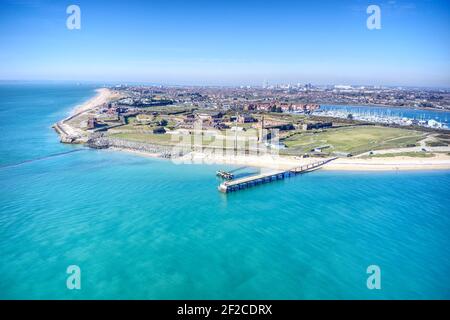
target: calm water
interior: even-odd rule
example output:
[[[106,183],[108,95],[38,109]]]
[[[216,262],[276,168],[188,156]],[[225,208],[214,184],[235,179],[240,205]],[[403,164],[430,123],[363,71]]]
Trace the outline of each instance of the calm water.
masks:
[[[410,109],[397,107],[388,107],[366,106],[359,106],[337,105],[321,105],[320,110],[331,111],[343,111],[347,113],[367,115],[367,114],[385,117],[395,117],[412,119],[419,120],[435,120],[450,127],[450,112],[414,109]]]
[[[256,298],[292,299],[313,298],[450,298],[450,217],[449,213],[450,172],[379,173],[317,172],[228,195],[215,191],[219,182],[213,174],[218,166],[175,165],[168,161],[148,159],[109,151],[86,150],[14,166],[10,164],[71,150],[75,147],[60,145],[50,126],[73,106],[93,94],[92,87],[59,85],[0,85],[1,156],[0,185],[0,298],[69,298],[149,298]],[[382,290],[372,292],[366,288],[366,267],[372,264],[380,265],[382,273]],[[82,275],[82,289],[76,292],[66,289],[66,267],[72,264],[80,265]]]

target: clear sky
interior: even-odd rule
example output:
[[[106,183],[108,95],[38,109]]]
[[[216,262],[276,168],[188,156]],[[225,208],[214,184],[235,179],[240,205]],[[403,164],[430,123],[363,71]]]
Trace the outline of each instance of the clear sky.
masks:
[[[450,87],[450,0],[385,0],[361,1],[357,0],[309,1],[226,0],[144,1],[125,0],[119,1],[70,0],[66,1],[0,0],[0,80],[53,80],[145,82],[168,84],[246,85],[262,84],[265,79],[272,83],[361,84],[439,86]],[[81,30],[69,30],[66,26],[66,8],[71,4],[79,5],[81,12]],[[381,30],[369,30],[366,26],[367,16],[366,9],[371,3],[381,7]]]

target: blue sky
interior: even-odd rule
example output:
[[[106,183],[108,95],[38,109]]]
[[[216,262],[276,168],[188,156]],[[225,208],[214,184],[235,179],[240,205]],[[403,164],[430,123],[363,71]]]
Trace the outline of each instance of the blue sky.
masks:
[[[323,1],[232,1],[211,0],[207,1],[113,1],[64,1],[0,0],[0,80],[53,80],[145,82],[169,84],[231,85],[262,84],[266,78],[271,84],[280,82],[326,84],[358,84],[440,86],[450,87],[450,1],[405,0],[361,1],[357,0]],[[371,3],[381,7],[381,30],[368,30],[366,26],[366,9]],[[71,3],[81,7],[81,30],[66,29],[66,9]]]

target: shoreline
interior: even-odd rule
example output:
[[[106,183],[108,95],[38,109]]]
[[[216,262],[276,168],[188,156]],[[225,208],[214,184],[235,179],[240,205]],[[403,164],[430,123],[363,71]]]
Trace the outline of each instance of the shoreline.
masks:
[[[279,169],[284,170],[314,162],[325,158],[302,158],[290,156],[284,156],[265,154],[267,155],[224,155],[210,154],[207,152],[191,152],[180,157],[172,158],[167,158],[163,153],[144,151],[131,148],[114,146],[107,149],[117,152],[125,152],[139,156],[171,160],[175,163],[186,163],[203,165],[207,164],[224,165],[232,165],[246,166],[264,169]],[[444,154],[435,154],[434,158],[422,158],[399,156],[380,158],[374,158],[364,159],[355,157],[349,158],[338,158],[324,165],[321,169],[332,171],[407,171],[430,170],[450,170],[450,155]],[[99,88],[95,90],[97,94],[85,102],[74,107],[66,118],[53,125],[54,128],[60,136],[63,143],[85,143],[87,140],[87,134],[80,129],[69,124],[68,122],[80,115],[93,110],[97,107],[108,102],[115,95],[109,88]],[[170,148],[173,146],[160,146]]]
[[[77,105],[69,112],[68,116],[54,124],[52,126],[59,135],[61,143],[72,143],[70,144],[84,143],[87,141],[86,134],[84,131],[68,123],[73,119],[85,113],[89,112],[93,110],[99,106],[104,104],[110,101],[115,94],[108,88],[95,88],[96,95],[95,95],[83,103]]]
[[[100,105],[105,103],[109,100],[112,95],[112,91],[107,88],[98,88],[96,89],[95,90],[96,94],[92,97],[83,103],[75,106],[70,112],[68,117],[62,120],[62,122],[64,122],[71,118],[72,118],[78,115],[91,110]]]
[[[372,159],[344,158],[337,159],[323,167],[323,170],[344,171],[407,171],[436,170],[450,170],[450,157],[442,154],[437,154],[432,158],[420,158],[400,156],[394,157]]]
[[[287,157],[253,156],[212,157],[204,153],[193,152],[179,158],[170,158],[162,157],[161,154],[123,148],[112,147],[107,149],[116,152],[123,152],[143,157],[172,161],[176,164],[215,165],[245,166],[262,169],[273,170],[283,170],[318,161],[324,158],[308,158],[300,160]],[[340,158],[331,161],[319,169],[329,171],[370,171],[374,172],[411,171],[431,171],[450,170],[450,157],[446,156],[436,156],[435,160],[425,159],[424,160],[411,157],[394,157],[383,159],[362,159]]]

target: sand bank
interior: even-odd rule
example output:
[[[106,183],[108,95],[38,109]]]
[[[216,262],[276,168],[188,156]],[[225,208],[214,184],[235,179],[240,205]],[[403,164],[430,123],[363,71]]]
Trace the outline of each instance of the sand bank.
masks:
[[[70,115],[66,118],[55,124],[53,126],[60,136],[61,138],[61,142],[70,143],[82,143],[86,142],[87,138],[86,133],[78,127],[71,125],[70,121],[76,118],[82,114],[90,111],[106,103],[112,99],[118,97],[118,93],[114,93],[110,90],[106,88],[96,89],[97,94],[93,97],[84,103],[75,107],[71,110]]]
[[[435,156],[430,158],[402,157],[389,157],[365,159],[357,158],[354,159],[350,158],[339,158],[327,164],[323,167],[323,170],[333,170],[356,171],[385,171],[408,170],[450,170],[450,156],[443,154],[435,154]]]
[[[115,94],[110,90],[106,88],[101,88],[94,90],[98,93],[96,95],[84,103],[73,108],[70,114],[70,117],[74,117],[72,116],[89,111],[99,106],[108,102],[112,98],[118,94]]]
[[[346,171],[386,171],[409,170],[450,170],[450,156],[443,154],[437,154],[431,158],[398,157],[365,159],[339,158],[323,166],[321,170]],[[255,167],[276,170],[285,170],[322,160],[324,158],[301,158],[269,155],[261,156],[220,156],[196,152],[193,152],[179,158],[171,159],[174,163],[179,164],[218,165],[230,165]],[[125,149],[116,149],[114,150],[129,152],[137,155],[151,157],[158,157],[158,154],[136,151]]]

